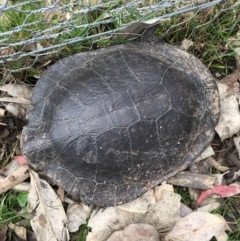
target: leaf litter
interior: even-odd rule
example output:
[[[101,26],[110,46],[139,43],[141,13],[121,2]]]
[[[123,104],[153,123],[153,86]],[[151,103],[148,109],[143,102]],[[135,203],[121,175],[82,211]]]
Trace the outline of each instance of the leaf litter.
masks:
[[[153,190],[151,190],[142,196],[130,203],[115,207],[106,208],[105,210],[92,211],[81,204],[72,202],[69,206],[66,215],[63,208],[62,203],[50,185],[44,180],[40,179],[36,173],[30,170],[31,182],[29,189],[28,210],[32,215],[31,226],[35,233],[37,240],[69,240],[68,230],[74,233],[82,223],[83,224],[91,214],[88,225],[92,230],[87,237],[87,241],[105,241],[116,231],[123,230],[130,225],[137,222],[147,223],[156,229],[159,234],[165,233],[165,241],[176,240],[200,240],[209,240],[215,236],[218,241],[222,241],[227,240],[227,236],[226,231],[231,231],[223,217],[208,213],[218,207],[221,203],[217,202],[210,203],[198,209],[201,210],[207,210],[207,212],[200,211],[194,212],[190,208],[183,214],[179,195],[174,193],[171,185],[164,184]],[[216,129],[222,141],[232,136],[240,131],[239,96],[239,86],[237,80],[239,76],[239,64],[238,69],[232,74],[218,84],[221,97],[221,119],[219,124]],[[223,178],[220,183],[214,182],[208,188],[195,198],[199,198],[196,201],[197,207],[206,198],[215,194],[219,194],[224,198],[239,193],[239,184],[231,185],[225,185]],[[4,87],[0,90],[6,90],[11,97],[3,97],[2,101],[18,103],[25,108],[30,108],[30,104],[29,99],[31,95],[31,87],[24,90],[15,85]],[[226,171],[221,164],[218,165],[212,161],[220,171]],[[193,43],[185,41],[183,47],[187,48]],[[235,144],[239,154],[239,140],[235,139]],[[204,158],[215,154],[210,147],[210,152]],[[13,108],[18,117],[21,116],[19,110]],[[19,161],[24,163],[24,160],[20,157],[16,157]],[[4,236],[5,228],[1,234]]]

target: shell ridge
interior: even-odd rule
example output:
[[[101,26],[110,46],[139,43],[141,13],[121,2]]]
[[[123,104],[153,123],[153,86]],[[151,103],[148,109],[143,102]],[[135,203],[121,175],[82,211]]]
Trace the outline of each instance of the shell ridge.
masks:
[[[140,120],[141,119],[139,111],[130,93],[129,94],[129,90],[126,91],[126,92],[130,98],[130,99],[132,102],[136,111],[138,116],[138,120],[136,122]]]
[[[122,52],[121,51],[120,49],[119,52],[120,53],[123,60],[128,69],[132,74],[138,82],[141,82],[134,72],[132,70],[128,64]]]
[[[92,68],[88,68],[94,72],[101,78],[111,91],[112,93],[116,93],[115,92],[104,77],[94,69]]]

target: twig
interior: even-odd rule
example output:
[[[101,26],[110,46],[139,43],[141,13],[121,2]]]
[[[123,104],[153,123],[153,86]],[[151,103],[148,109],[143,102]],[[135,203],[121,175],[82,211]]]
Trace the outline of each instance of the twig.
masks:
[[[202,174],[185,171],[184,172],[180,172],[174,176],[168,179],[167,180],[168,183],[179,186],[188,187],[204,190],[211,188],[214,184],[216,180],[216,177],[212,175]]]
[[[26,179],[29,177],[28,165],[21,165],[20,168],[8,175],[5,179],[0,182],[0,194],[1,194],[12,188],[21,183]]]

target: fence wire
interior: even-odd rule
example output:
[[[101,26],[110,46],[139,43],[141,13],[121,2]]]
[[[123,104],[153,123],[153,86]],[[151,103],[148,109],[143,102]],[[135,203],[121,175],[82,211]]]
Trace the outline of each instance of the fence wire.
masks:
[[[83,1],[71,0],[34,0],[28,1],[4,0],[0,0],[0,63],[3,67],[10,63],[15,63],[10,72],[17,71],[31,67],[40,56],[47,56],[56,52],[65,47],[78,44],[80,50],[83,42],[95,43],[99,41],[105,41],[111,38],[117,32],[125,28],[135,22],[141,22],[155,18],[167,19],[177,15],[185,14],[192,12],[189,16],[173,26],[188,21],[199,11],[214,6],[223,5],[228,1],[220,0],[163,0],[159,1],[149,0],[136,0],[132,1],[124,0],[116,1],[81,0]],[[17,61],[27,57],[31,57],[30,65],[26,60],[23,64],[16,65]],[[221,13],[227,9],[219,7]],[[214,20],[210,19],[208,23]]]

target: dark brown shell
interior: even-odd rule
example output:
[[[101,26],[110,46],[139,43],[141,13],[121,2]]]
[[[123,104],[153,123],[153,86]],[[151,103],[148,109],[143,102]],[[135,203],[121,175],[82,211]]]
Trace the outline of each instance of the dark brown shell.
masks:
[[[33,109],[26,115],[30,123],[24,128],[21,142],[23,154],[34,169],[42,171],[76,200],[81,200],[86,204],[105,207],[129,202],[169,177],[184,169],[208,146],[214,135],[214,130],[219,118],[219,98],[218,91],[214,78],[202,63],[195,57],[175,47],[165,44],[158,44],[154,47],[146,43],[138,43],[111,47],[99,50],[75,55],[59,61],[50,67],[41,77],[36,85],[32,99]]]

